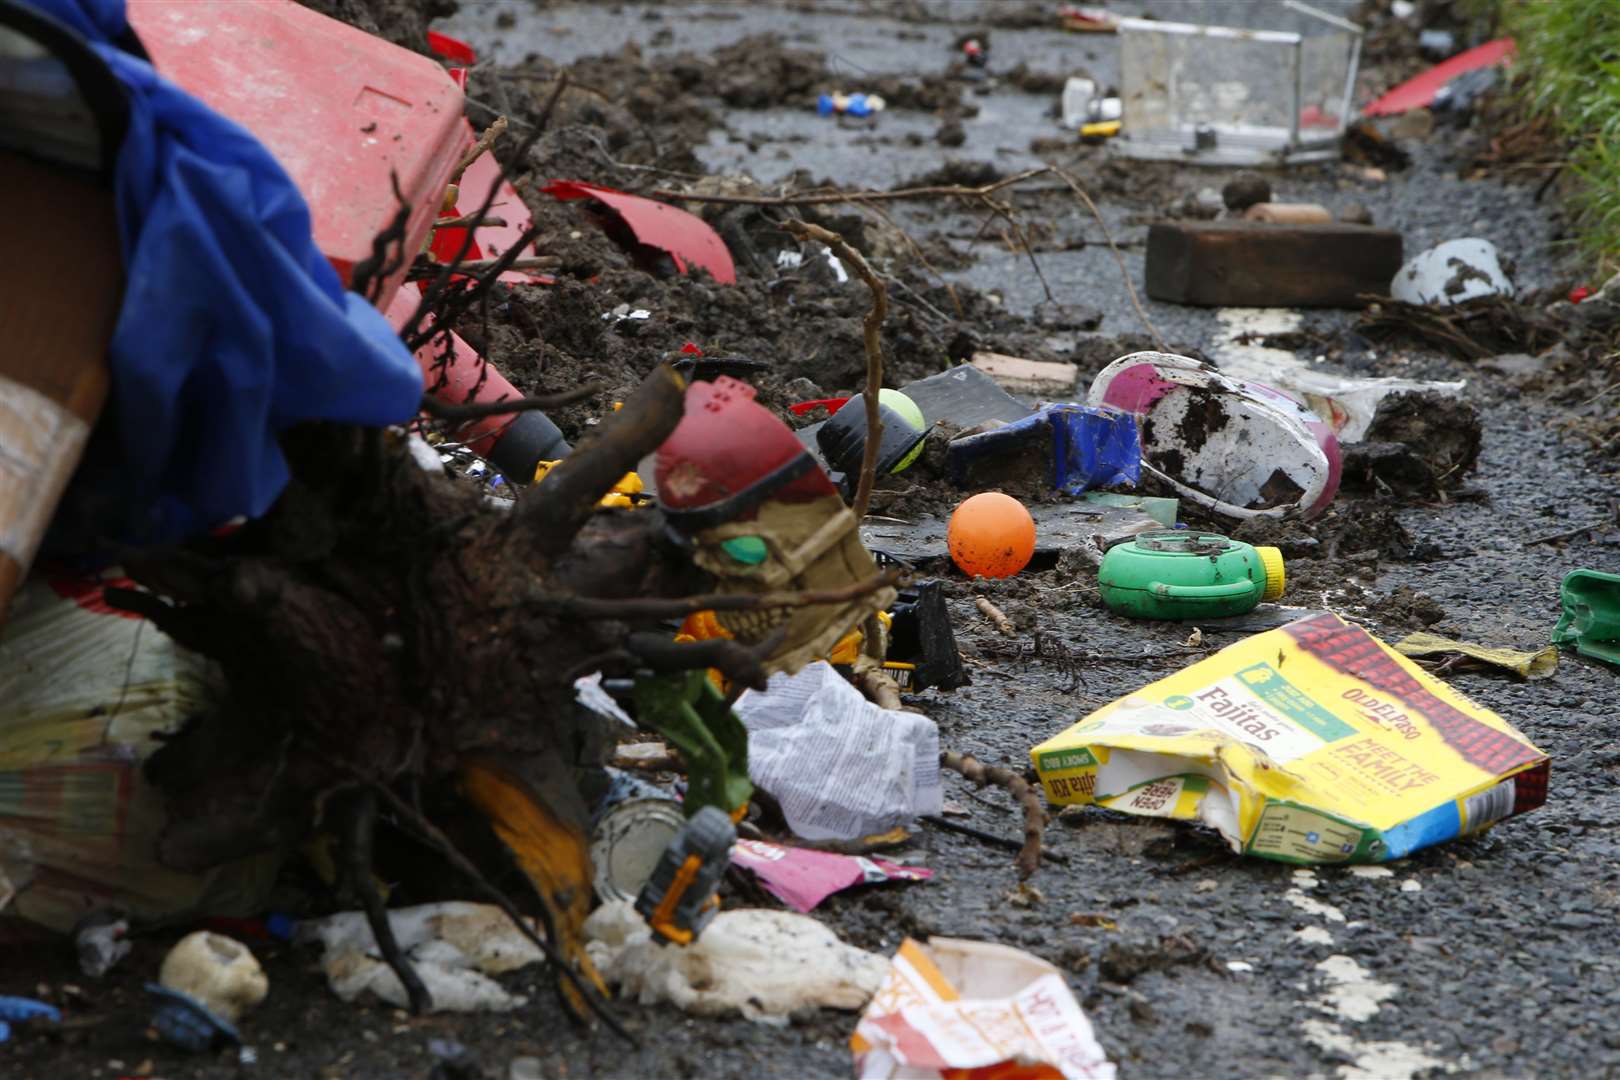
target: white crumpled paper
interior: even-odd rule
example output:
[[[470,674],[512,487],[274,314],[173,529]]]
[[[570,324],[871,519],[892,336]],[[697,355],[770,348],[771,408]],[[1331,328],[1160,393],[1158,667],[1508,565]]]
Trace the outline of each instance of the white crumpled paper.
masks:
[[[751,1021],[782,1026],[798,1010],[819,1007],[855,1010],[866,1004],[885,976],[886,959],[845,944],[829,929],[808,916],[783,911],[744,909],[719,912],[689,947],[662,946],[654,942],[644,920],[628,901],[614,901],[600,907],[585,923],[588,956],[607,981],[618,986],[622,997],[636,997],[643,1005],[667,1001],[694,1015],[715,1016],[738,1012]]]
[[[388,918],[398,943],[433,998],[433,1012],[509,1011],[526,1004],[526,997],[510,994],[491,977],[545,960],[542,951],[524,936],[498,907],[468,902],[446,902],[389,910]],[[381,956],[364,913],[355,911],[300,924],[295,937],[301,943],[319,943],[326,949],[321,962],[332,991],[344,1001],[352,1001],[367,991],[395,1007],[406,1008],[410,1001],[401,982]]]
[[[942,799],[937,725],[926,717],[909,712],[885,710],[868,701],[829,664],[818,660],[794,675],[774,674],[765,692],[747,691],[733,708],[749,732],[749,770],[753,782],[779,800],[786,820],[793,833],[805,839],[856,839],[902,826],[917,816],[941,813]]]

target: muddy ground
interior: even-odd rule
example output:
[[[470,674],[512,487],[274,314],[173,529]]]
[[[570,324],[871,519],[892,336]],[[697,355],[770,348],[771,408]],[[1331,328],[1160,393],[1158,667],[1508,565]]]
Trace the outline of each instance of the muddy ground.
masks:
[[[1046,862],[1018,900],[1010,852],[923,825],[902,854],[936,870],[932,883],[847,891],[816,912],[849,943],[888,954],[905,936],[958,935],[1020,945],[1062,967],[1122,1075],[1585,1076],[1620,1074],[1620,899],[1620,727],[1616,671],[1567,653],[1553,678],[1528,684],[1484,672],[1450,671],[1451,684],[1514,722],[1553,758],[1552,790],[1544,809],[1376,871],[1326,868],[1303,880],[1287,866],[1232,856],[1209,834],[1090,811],[1053,820]],[[1118,78],[1114,38],[1061,33],[1041,6],[910,1],[892,4],[470,4],[433,25],[471,41],[487,60],[472,76],[475,123],[489,107],[534,124],[561,70],[571,76],[543,138],[511,171],[626,188],[729,191],[979,184],[1055,161],[1089,189],[1138,284],[1146,224],[1232,172],[1121,162],[1060,132],[1052,113],[1064,76],[1081,67],[1105,84]],[[1391,639],[1416,629],[1521,649],[1542,645],[1558,615],[1558,581],[1569,568],[1620,569],[1616,512],[1612,345],[1565,330],[1541,360],[1469,361],[1409,335],[1364,336],[1353,312],[1309,312],[1269,342],[1241,340],[1248,316],[1146,302],[1147,316],[1172,348],[1217,359],[1258,343],[1359,373],[1463,380],[1484,432],[1477,467],[1419,495],[1346,491],[1322,520],[1288,530],[1289,605],[1332,609]],[[261,943],[273,992],[244,1028],[258,1062],[182,1057],[149,1038],[140,990],[173,935],[153,934],[104,982],[85,980],[59,945],[14,949],[0,975],[0,992],[40,994],[65,1005],[73,1024],[60,1036],[24,1035],[0,1049],[6,1076],[426,1076],[446,1043],[461,1043],[492,1078],[518,1057],[539,1057],[543,1076],[847,1076],[853,1015],[825,1012],[782,1029],[620,1003],[639,1050],[563,1020],[540,969],[507,977],[534,1000],[512,1015],[412,1018],[380,1005],[341,1005],[326,989],[312,953]],[[777,271],[783,209],[704,208],[738,256],[737,286],[677,275],[620,250],[570,206],[531,193],[543,250],[563,257],[556,286],[516,291],[461,328],[527,389],[555,389],[598,376],[609,392],[556,415],[571,437],[682,343],[772,361],[759,393],[767,405],[850,392],[859,382],[865,290],[812,269]],[[1077,363],[1080,392],[1110,359],[1150,344],[1099,227],[1066,186],[1047,176],[999,194],[1026,229],[1045,288],[1013,231],[976,201],[885,202],[888,217],[845,205],[802,211],[865,250],[893,284],[883,346],[890,386],[936,371],[978,349]],[[943,745],[1021,769],[1030,748],[1090,710],[1237,639],[1216,629],[1188,647],[1188,626],[1129,622],[1100,609],[1083,563],[1062,561],[983,588],[1026,636],[1061,643],[1061,658],[1022,660],[974,611],[969,583],[951,576],[952,611],[975,684],[911,699],[938,722]],[[1410,164],[1360,160],[1269,173],[1278,198],[1363,205],[1414,252],[1451,236],[1486,235],[1510,258],[1532,315],[1580,281],[1553,189],[1500,148],[1513,114],[1491,108],[1468,124],[1391,138]],[[1334,6],[1373,27],[1358,101],[1418,69],[1414,24],[1393,21],[1383,4]],[[1019,821],[1006,796],[947,778],[947,797],[974,827],[1014,838]],[[872,125],[816,117],[817,92],[877,88],[892,106]],[[921,472],[880,501],[885,516],[947,512],[956,494]],[[412,41],[411,4],[341,0],[336,13]],[[969,31],[989,31],[991,79],[957,79],[950,44]],[[1260,27],[1260,4],[1199,4],[1197,18]],[[1149,3],[1129,9],[1189,19],[1193,4]],[[647,321],[603,321],[620,303],[652,312]],[[1113,929],[1076,925],[1074,915],[1103,915]]]

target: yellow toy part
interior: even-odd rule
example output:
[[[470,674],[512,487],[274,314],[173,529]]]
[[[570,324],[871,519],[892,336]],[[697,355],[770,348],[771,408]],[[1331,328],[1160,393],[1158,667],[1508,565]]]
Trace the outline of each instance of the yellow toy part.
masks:
[[[603,496],[597,505],[601,507],[632,507],[638,504],[638,497],[642,495],[644,487],[641,477],[636,472],[628,472],[614,486],[610,493]],[[538,462],[532,483],[539,484],[559,462],[554,460]]]
[[[590,911],[593,875],[587,830],[548,803],[540,786],[523,776],[509,763],[490,760],[464,763],[458,776],[463,797],[483,814],[545,906],[555,935],[551,943],[587,985],[606,997],[607,989],[585,950],[584,923]],[[558,983],[568,1007],[580,1020],[589,1018],[589,1008],[571,983],[565,980]],[[556,775],[541,768],[540,776],[550,777]]]

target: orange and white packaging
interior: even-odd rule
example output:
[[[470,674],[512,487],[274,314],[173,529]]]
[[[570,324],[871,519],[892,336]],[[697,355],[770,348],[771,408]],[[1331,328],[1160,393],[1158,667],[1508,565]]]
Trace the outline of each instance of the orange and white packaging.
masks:
[[[936,937],[923,944],[907,938],[893,958],[887,976],[865,1011],[851,1041],[859,1080],[944,1080],[1113,1080],[1116,1070],[1095,1038],[1092,1028],[1058,968],[1022,950],[989,943]]]

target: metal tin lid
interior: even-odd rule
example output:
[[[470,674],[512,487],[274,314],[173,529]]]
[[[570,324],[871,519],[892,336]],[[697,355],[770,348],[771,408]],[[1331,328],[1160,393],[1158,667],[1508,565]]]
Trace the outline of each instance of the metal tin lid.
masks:
[[[603,814],[594,831],[590,852],[594,869],[596,890],[601,899],[634,901],[671,841],[680,833],[686,822],[680,803],[666,798],[634,798],[614,805]]]

